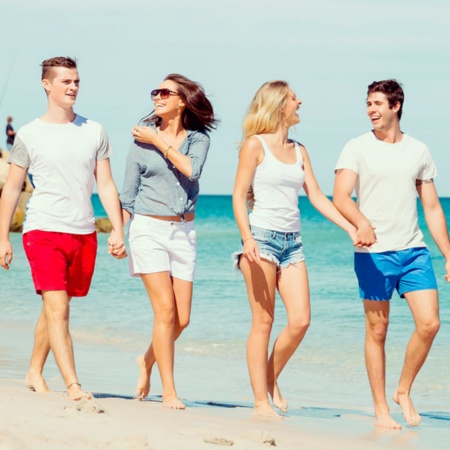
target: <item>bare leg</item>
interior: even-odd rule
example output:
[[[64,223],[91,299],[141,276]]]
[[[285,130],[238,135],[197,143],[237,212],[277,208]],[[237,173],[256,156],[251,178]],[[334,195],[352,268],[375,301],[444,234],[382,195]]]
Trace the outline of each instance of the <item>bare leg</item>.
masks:
[[[151,302],[154,313],[154,321],[152,342],[145,356],[139,359],[140,365],[140,376],[138,384],[138,397],[143,396],[150,387],[149,380],[152,367],[156,359],[161,377],[163,388],[163,406],[175,409],[182,409],[186,407],[177,396],[174,381],[174,343],[189,322],[192,296],[192,282],[171,278],[167,272],[158,272],[160,273],[146,274],[141,276]]]
[[[277,418],[282,417],[273,410],[268,397],[267,372],[268,348],[274,317],[274,312],[276,277],[276,265],[265,260],[262,260],[260,265],[250,264],[245,257],[241,257],[240,262],[240,268],[243,274],[246,284],[249,301],[252,314],[252,321],[251,328],[247,342],[247,361],[250,379],[255,399],[254,408],[254,414],[258,416]]]
[[[400,378],[398,387],[396,391],[393,395],[393,400],[401,406],[403,414],[409,426],[417,426],[421,423],[421,418],[414,406],[410,396],[412,385],[416,377],[424,363],[430,350],[434,339],[440,327],[438,295],[437,290],[423,290],[407,293],[405,296],[413,315],[416,327],[407,347],[403,369]]]
[[[385,351],[385,343],[387,334],[389,319],[389,310],[390,306],[389,301],[382,301],[364,300],[364,304],[366,319],[365,358],[366,367],[373,397],[375,414],[375,425],[380,427],[396,429],[402,428],[391,416],[386,398],[385,385],[385,372],[386,368]]]
[[[71,400],[79,400],[82,398],[91,398],[91,394],[82,391],[76,374],[72,341],[69,330],[69,319],[70,311],[69,302],[70,300],[65,291],[44,291],[42,295],[44,301],[45,315],[47,319],[49,344],[65,383],[68,388],[68,395]]]
[[[306,264],[303,262],[298,264],[290,266],[278,272],[277,283],[280,296],[286,308],[288,321],[287,325],[280,334],[274,344],[272,352],[268,362],[268,391],[272,397],[273,405],[285,413],[288,408],[287,402],[282,396],[278,388],[277,379],[285,366],[301,342],[305,335],[310,323],[310,302],[308,276],[306,268]]]
[[[28,388],[37,392],[38,393],[49,393],[50,391],[43,377],[43,371],[46,360],[50,351],[50,347],[48,337],[48,330],[47,319],[46,317],[44,303],[42,303],[42,309],[36,327],[34,337],[34,344],[30,364],[29,370],[26,376],[25,383]]]

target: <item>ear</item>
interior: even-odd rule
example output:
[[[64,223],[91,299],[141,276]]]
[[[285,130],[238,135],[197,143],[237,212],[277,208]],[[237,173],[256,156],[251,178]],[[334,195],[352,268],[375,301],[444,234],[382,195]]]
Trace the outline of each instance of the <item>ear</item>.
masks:
[[[50,86],[51,84],[49,80],[47,79],[43,79],[42,81],[42,85],[47,94],[48,94],[50,90]]]
[[[392,108],[393,112],[396,113],[400,110],[401,105],[400,102],[397,102]]]

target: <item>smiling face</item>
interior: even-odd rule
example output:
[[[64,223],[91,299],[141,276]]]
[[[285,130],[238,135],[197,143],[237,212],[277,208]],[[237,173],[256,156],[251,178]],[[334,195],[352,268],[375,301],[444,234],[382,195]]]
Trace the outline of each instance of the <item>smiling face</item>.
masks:
[[[77,69],[61,67],[53,67],[49,73],[48,78],[42,80],[42,84],[47,94],[49,102],[63,108],[70,108],[75,104],[78,93],[80,80]]]
[[[397,113],[401,107],[399,102],[391,108],[390,108],[388,99],[384,93],[380,92],[372,92],[367,99],[367,113],[371,121],[374,131],[386,132],[397,126],[399,121]]]
[[[289,127],[299,123],[300,119],[297,112],[302,102],[295,94],[290,88],[287,95],[286,102],[283,112],[285,117],[284,122],[288,128]]]
[[[159,117],[172,117],[176,116],[181,115],[183,111],[185,106],[181,96],[171,93],[167,99],[162,99],[159,93],[154,99],[154,104],[155,114]],[[165,80],[159,85],[158,89],[168,89],[175,93],[179,93],[179,86],[174,81],[170,80]]]

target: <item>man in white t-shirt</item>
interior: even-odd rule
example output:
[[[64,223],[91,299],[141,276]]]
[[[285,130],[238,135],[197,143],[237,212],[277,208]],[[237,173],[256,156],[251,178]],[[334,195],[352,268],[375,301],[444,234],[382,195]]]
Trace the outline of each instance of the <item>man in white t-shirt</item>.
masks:
[[[389,319],[389,302],[395,289],[407,301],[415,321],[415,330],[407,347],[404,365],[393,400],[400,405],[404,416],[409,426],[418,426],[421,419],[412,402],[410,393],[414,380],[425,361],[440,325],[437,285],[431,262],[431,258],[418,225],[417,193],[422,204],[426,221],[431,235],[445,258],[445,280],[450,282],[450,244],[445,217],[437,195],[433,179],[437,174],[436,168],[426,145],[401,131],[400,126],[404,96],[402,88],[396,80],[385,80],[373,83],[368,87],[367,112],[374,130],[346,143],[335,168],[334,203],[339,210],[357,229],[357,242],[355,248],[355,270],[358,280],[360,296],[364,303],[366,322],[365,361],[373,398],[377,426],[391,428],[402,428],[390,415],[385,393],[385,343]],[[354,188],[357,196],[356,204],[351,197]]]
[[[109,252],[116,258],[126,257],[119,197],[111,174],[109,157],[113,154],[107,136],[101,125],[74,113],[73,109],[79,89],[79,77],[75,60],[64,57],[56,57],[42,62],[42,84],[47,95],[48,107],[44,115],[21,128],[16,135],[14,145],[8,158],[10,168],[0,201],[0,266],[8,270],[14,254],[9,240],[9,227],[28,171],[35,188],[27,207],[27,213],[23,230],[23,243],[30,265],[36,293],[42,296],[43,306],[36,327],[34,345],[26,385],[35,392],[46,393],[49,389],[42,375],[47,356],[52,351],[66,385],[69,398],[75,401],[92,396],[82,390],[76,373],[72,343],[69,328],[70,298],[87,295],[93,274],[97,248],[92,205],[90,200],[95,180],[101,201],[112,223],[112,231],[108,241]]]

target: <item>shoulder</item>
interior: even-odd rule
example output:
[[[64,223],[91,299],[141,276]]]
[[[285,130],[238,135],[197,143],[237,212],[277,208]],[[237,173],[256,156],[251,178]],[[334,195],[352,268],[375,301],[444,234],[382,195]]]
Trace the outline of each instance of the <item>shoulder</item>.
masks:
[[[210,138],[208,133],[206,131],[196,130],[188,130],[187,133],[187,139],[190,141],[201,141],[206,143],[210,143]]]
[[[428,146],[423,142],[405,133],[403,133],[403,139],[405,139],[406,146],[407,145],[419,149],[423,150],[428,151]]]

